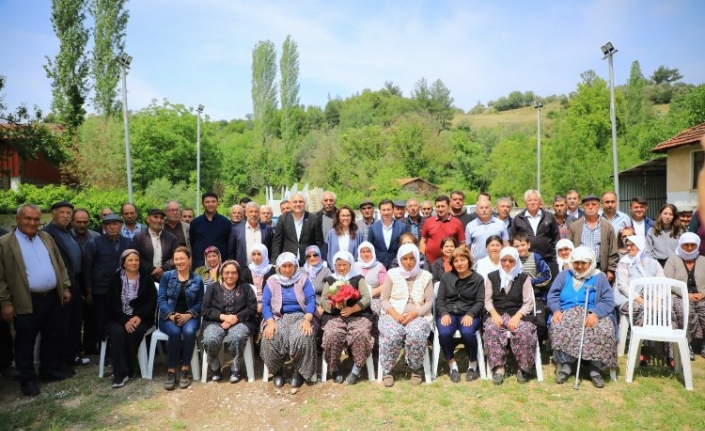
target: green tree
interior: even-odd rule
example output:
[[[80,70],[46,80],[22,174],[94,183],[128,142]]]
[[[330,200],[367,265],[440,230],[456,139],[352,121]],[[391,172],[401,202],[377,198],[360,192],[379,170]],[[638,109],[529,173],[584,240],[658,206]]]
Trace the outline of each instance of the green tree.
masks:
[[[639,61],[634,61],[631,67],[630,76],[626,88],[625,96],[626,100],[626,123],[627,127],[635,126],[643,122],[645,113],[644,104],[644,89],[646,82],[641,72]]]
[[[273,123],[272,118],[277,110],[276,67],[276,50],[272,41],[258,41],[253,50],[252,65],[252,86],[253,118],[255,123],[256,135],[263,140],[275,137],[277,132],[273,128]]]
[[[280,62],[280,69],[281,79],[280,83],[281,109],[282,120],[281,127],[281,133],[285,148],[284,154],[286,158],[285,162],[286,166],[285,172],[287,182],[292,182],[296,180],[296,175],[297,171],[296,166],[297,163],[294,156],[299,125],[298,119],[299,97],[299,58],[297,44],[289,35],[284,42]]]
[[[79,128],[75,145],[75,154],[73,162],[65,168],[68,174],[79,181],[82,187],[89,187],[93,186],[108,189],[125,187],[126,181],[124,133],[124,126],[121,118],[113,117],[107,117],[89,116]]]
[[[419,107],[427,111],[438,122],[442,129],[448,129],[453,116],[453,99],[450,95],[450,91],[439,78],[429,87],[426,79],[422,77],[416,84],[411,97],[417,102]]]
[[[126,0],[91,0],[89,9],[94,21],[93,37],[94,43],[91,70],[94,83],[94,91],[93,104],[97,112],[104,116],[112,116],[118,109],[119,104],[116,99],[119,76],[119,66],[115,58],[124,50],[125,44],[124,40],[126,27],[129,17],[129,13],[125,8]]]
[[[683,78],[683,74],[682,76],[677,68],[668,68],[664,65],[660,65],[654,72],[651,77],[652,82],[656,85],[663,83],[671,84]]]
[[[84,27],[86,4],[86,0],[52,0],[52,9],[51,20],[54,31],[59,40],[59,51],[53,60],[46,56],[47,63],[44,67],[48,77],[52,82],[52,109],[58,116],[60,122],[67,127],[69,135],[73,136],[77,128],[83,121],[86,113],[84,106],[88,91],[87,80],[89,69],[86,48],[89,35],[88,29]]]

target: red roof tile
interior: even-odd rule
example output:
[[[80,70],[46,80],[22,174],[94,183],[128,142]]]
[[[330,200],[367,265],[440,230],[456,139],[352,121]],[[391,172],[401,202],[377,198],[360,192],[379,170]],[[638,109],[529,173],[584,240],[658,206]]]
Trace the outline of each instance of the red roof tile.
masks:
[[[652,152],[665,152],[671,149],[691,144],[697,143],[705,134],[705,123],[692,127],[682,132],[668,140],[657,145],[652,150]]]

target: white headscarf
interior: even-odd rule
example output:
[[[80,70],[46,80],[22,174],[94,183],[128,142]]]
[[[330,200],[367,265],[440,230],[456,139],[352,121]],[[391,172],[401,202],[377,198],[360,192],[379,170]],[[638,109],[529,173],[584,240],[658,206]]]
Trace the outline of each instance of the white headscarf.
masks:
[[[397,257],[398,267],[403,278],[406,279],[414,277],[421,271],[420,264],[420,254],[417,246],[413,244],[408,243],[400,246],[397,253]],[[402,263],[402,257],[410,253],[413,253],[415,260],[415,267],[410,271],[406,271]]]
[[[301,277],[302,273],[298,271],[299,265],[298,260],[294,254],[289,252],[284,252],[277,257],[276,264],[276,274],[272,276],[274,277],[282,284],[280,285],[288,286],[296,282]],[[292,263],[296,268],[296,270],[292,277],[288,278],[283,276],[280,271],[281,265],[287,262]]]
[[[378,263],[374,246],[368,241],[364,241],[357,247],[358,260],[355,262],[357,266],[363,269],[369,269],[377,265]],[[364,262],[361,258],[361,251],[363,248],[367,248],[371,250],[372,258],[369,262]]]
[[[686,261],[691,261],[696,259],[699,255],[700,237],[696,234],[692,232],[686,232],[681,235],[679,239],[678,246],[675,252],[677,256]],[[686,252],[680,247],[684,244],[696,244],[696,247],[694,251],[689,253]]]
[[[262,256],[262,261],[258,266],[253,262],[248,265],[249,268],[253,274],[260,276],[264,276],[272,267],[269,260],[267,247],[263,244],[259,243],[255,243],[252,247],[252,251],[259,251]]]
[[[348,280],[357,275],[354,266],[354,258],[350,252],[341,250],[336,253],[333,257],[334,270],[335,272],[331,275],[337,280]],[[335,263],[339,260],[344,260],[350,264],[350,269],[348,273],[344,275],[338,273],[335,267]]]
[[[596,268],[596,260],[594,251],[590,248],[585,246],[579,246],[572,251],[569,259],[570,259],[571,264],[578,261],[583,262],[589,262],[590,264],[588,269],[584,272],[578,275],[571,266],[571,272],[576,279],[581,280],[587,280],[599,271]]]
[[[558,255],[558,250],[565,248],[570,248],[571,252],[575,248],[573,242],[569,240],[564,238],[559,240],[556,244],[555,251],[556,249],[556,255],[559,271],[562,271],[565,264],[569,263],[569,259],[563,259]]]
[[[519,257],[519,253],[517,249],[513,247],[504,247],[500,252],[499,259],[500,257],[500,270],[499,268],[500,278],[501,282],[500,289],[507,291],[511,284],[518,275],[522,273],[523,267]],[[515,266],[508,272],[504,270],[501,264],[501,260],[508,255],[513,258],[515,262]]]

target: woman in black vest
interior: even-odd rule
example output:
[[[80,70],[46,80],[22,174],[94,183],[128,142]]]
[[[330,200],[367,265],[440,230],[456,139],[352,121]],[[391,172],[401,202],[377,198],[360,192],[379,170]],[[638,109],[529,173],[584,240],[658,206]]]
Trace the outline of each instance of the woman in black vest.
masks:
[[[490,367],[493,371],[493,384],[498,385],[503,383],[506,360],[507,348],[510,347],[515,356],[518,365],[517,378],[518,383],[527,383],[530,370],[535,366],[537,339],[536,326],[533,322],[533,290],[530,278],[523,273],[518,251],[512,247],[505,247],[500,253],[500,261],[501,269],[488,274],[485,286],[485,308],[489,314],[485,316],[484,327],[484,348]]]
[[[363,276],[357,274],[353,269],[354,257],[347,251],[339,251],[333,257],[334,268],[335,272],[326,278],[319,304],[323,311],[321,322],[323,333],[322,345],[324,358],[329,365],[334,383],[342,383],[343,378],[339,368],[341,354],[346,345],[350,347],[354,364],[352,369],[345,380],[347,384],[355,384],[360,376],[360,372],[371,352],[374,344],[374,339],[372,335],[372,323],[374,319],[374,315],[369,307],[371,300],[369,288]],[[359,294],[359,299],[349,299],[344,302],[337,302],[327,296],[342,285],[351,285]]]

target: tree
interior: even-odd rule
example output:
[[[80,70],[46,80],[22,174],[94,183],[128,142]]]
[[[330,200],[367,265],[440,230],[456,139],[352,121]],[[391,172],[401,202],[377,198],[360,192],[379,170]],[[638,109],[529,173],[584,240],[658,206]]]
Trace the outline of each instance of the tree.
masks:
[[[439,78],[429,87],[426,79],[422,78],[417,82],[411,95],[421,109],[426,110],[440,125],[442,129],[448,129],[453,116],[453,99],[450,95],[450,91]]]
[[[257,138],[263,140],[275,137],[276,133],[273,129],[272,117],[277,110],[277,91],[275,82],[276,76],[276,51],[273,43],[267,40],[258,42],[253,50],[252,75],[252,88],[253,116]]]
[[[297,48],[297,44],[289,35],[284,42],[280,62],[280,72],[281,76],[280,87],[280,91],[282,114],[281,133],[285,148],[284,154],[286,158],[286,178],[287,182],[292,182],[296,180],[295,175],[296,168],[295,167],[294,152],[298,127],[296,110],[299,104],[299,84],[298,80],[299,76],[299,58]]]
[[[119,104],[116,99],[119,76],[119,66],[115,58],[124,50],[125,29],[129,18],[129,13],[125,8],[126,0],[91,0],[89,11],[93,17],[95,24],[93,31],[94,46],[91,67],[92,76],[94,81],[94,91],[93,104],[97,112],[104,116],[112,116],[118,109]]]
[[[84,28],[86,0],[52,0],[52,9],[51,20],[55,33],[59,40],[59,51],[53,61],[46,56],[47,63],[44,67],[48,78],[52,80],[52,109],[58,116],[60,122],[67,127],[70,136],[73,136],[79,125],[83,122],[86,112],[83,106],[88,92],[88,88],[86,80],[89,69],[89,63],[87,58],[86,47],[89,35],[88,29]]]
[[[664,65],[660,65],[654,72],[651,77],[651,79],[656,86],[662,83],[666,83],[670,84],[683,78],[683,77],[679,72],[678,68],[669,69]]]
[[[625,94],[626,102],[626,122],[628,127],[640,124],[644,119],[644,89],[646,82],[641,72],[639,61],[634,61],[631,67],[630,76],[627,85]]]

